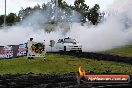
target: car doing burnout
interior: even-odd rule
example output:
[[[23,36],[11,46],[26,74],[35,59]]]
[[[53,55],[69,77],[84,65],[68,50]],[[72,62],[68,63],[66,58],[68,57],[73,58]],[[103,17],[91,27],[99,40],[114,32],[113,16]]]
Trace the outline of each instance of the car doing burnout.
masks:
[[[56,44],[56,46],[57,50],[62,51],[75,51],[82,52],[82,45],[81,45],[74,39],[72,39],[68,37],[68,38],[61,39],[60,38]]]

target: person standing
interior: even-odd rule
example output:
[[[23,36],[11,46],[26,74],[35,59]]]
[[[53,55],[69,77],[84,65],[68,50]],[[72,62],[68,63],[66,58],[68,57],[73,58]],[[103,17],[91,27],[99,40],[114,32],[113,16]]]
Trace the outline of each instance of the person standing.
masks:
[[[32,48],[31,47],[33,43],[33,38],[30,38],[30,41],[29,39],[27,44],[28,52],[28,59],[33,59],[32,54]]]

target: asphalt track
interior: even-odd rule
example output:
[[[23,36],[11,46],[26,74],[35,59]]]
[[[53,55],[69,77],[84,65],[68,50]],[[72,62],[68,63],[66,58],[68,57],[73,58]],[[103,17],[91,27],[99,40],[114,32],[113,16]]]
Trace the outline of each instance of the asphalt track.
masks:
[[[77,78],[75,73],[70,73],[68,74],[37,74],[39,75],[33,74],[28,74],[22,75],[18,74],[14,75],[1,75],[0,78],[0,88],[132,88],[132,81],[130,83],[126,84],[78,84],[77,82]],[[131,78],[132,79],[132,75]]]
[[[128,56],[117,55],[107,54],[100,53],[88,52],[51,52],[55,54],[66,55],[74,56],[80,58],[84,58],[89,59],[87,58],[99,60],[110,61],[118,62],[119,63],[132,65],[132,57]]]

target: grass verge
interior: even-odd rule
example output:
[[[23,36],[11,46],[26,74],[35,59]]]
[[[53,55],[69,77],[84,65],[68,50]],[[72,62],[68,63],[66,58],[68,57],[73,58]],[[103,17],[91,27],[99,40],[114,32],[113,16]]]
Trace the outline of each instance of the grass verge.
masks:
[[[117,48],[103,52],[104,53],[112,54],[117,55],[130,56],[132,56],[132,45],[128,45],[126,46]]]
[[[85,69],[88,75],[89,71],[93,71],[95,73],[117,73],[128,74],[132,74],[132,65],[119,64],[119,63],[108,61],[100,61],[91,59],[79,58],[72,56],[63,55],[55,54],[48,54],[45,61],[43,58],[26,59],[28,58],[26,57],[15,58],[9,59],[4,59],[0,60],[0,74],[18,74],[16,73],[22,74],[26,74],[31,72],[37,74],[41,73],[44,74],[60,73],[61,74],[72,72],[77,72],[78,70],[79,65],[83,65],[81,66]]]

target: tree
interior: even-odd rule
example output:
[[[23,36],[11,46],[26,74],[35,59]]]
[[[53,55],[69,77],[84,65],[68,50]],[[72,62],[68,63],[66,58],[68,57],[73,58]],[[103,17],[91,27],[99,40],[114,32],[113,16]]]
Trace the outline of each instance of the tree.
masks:
[[[7,15],[6,18],[6,25],[10,25],[9,26],[15,23],[15,22],[19,22],[20,21],[20,17],[15,14],[17,13],[11,13]],[[1,26],[4,22],[4,15],[0,15],[0,24]]]
[[[89,10],[88,14],[87,15],[88,20],[94,25],[97,25],[99,21],[99,13],[100,15],[99,10],[100,8],[98,4],[95,4],[95,6]]]
[[[1,26],[4,22],[4,15],[0,15],[0,24]]]
[[[64,9],[68,7],[68,5],[65,1],[61,0],[58,0],[58,6],[62,9]]]
[[[90,21],[93,25],[97,25],[99,22],[100,20],[101,22],[102,17],[101,13],[99,11],[100,8],[98,4],[94,4],[96,5],[92,8],[90,9],[88,8],[90,7],[85,4],[85,0],[75,0],[74,5],[75,6],[69,5],[63,0],[58,0],[58,7],[60,8],[56,8],[55,4],[56,6],[55,0],[53,0],[49,1],[47,4],[43,3],[42,5],[42,9],[41,6],[38,4],[32,8],[30,7],[28,7],[25,9],[22,8],[19,12],[18,17],[22,18],[20,19],[22,20],[34,12],[34,11],[39,10],[41,11],[39,12],[43,12],[44,16],[46,16],[46,19],[48,23],[64,22],[67,22],[72,21],[72,16],[75,11],[77,11],[79,13],[80,17],[80,22],[85,23],[86,21]],[[78,19],[77,20],[78,22]]]
[[[42,6],[42,10],[46,10],[47,7],[45,3],[43,3]]]
[[[85,0],[75,0],[74,4],[75,8],[75,10],[81,14],[81,18],[80,21],[84,23],[86,22],[87,15],[89,8],[90,7],[85,4]]]
[[[35,10],[33,11],[37,10],[41,10],[41,8],[39,4],[36,4],[38,5],[34,6],[32,10]]]
[[[15,13],[11,13],[7,16],[6,23],[7,21],[7,25],[12,25],[14,23],[19,21],[20,19]]]
[[[20,18],[22,20],[28,16],[30,15],[28,14],[31,14],[33,10],[32,9],[31,7],[27,7],[26,9],[21,8],[21,9],[18,14],[18,15]]]

